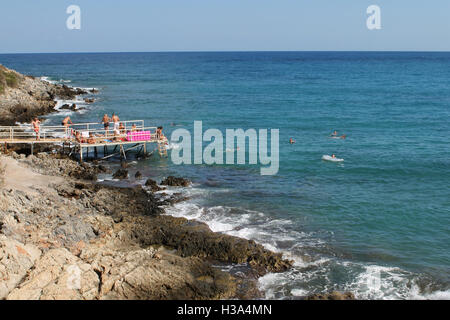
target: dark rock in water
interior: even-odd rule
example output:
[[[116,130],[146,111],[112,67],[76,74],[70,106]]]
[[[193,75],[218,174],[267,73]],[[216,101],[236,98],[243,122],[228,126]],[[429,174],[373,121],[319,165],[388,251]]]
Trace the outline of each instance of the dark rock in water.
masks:
[[[169,198],[162,201],[161,200],[161,205],[172,205],[179,202],[185,201],[190,199],[190,197],[186,196],[181,193],[174,193],[174,194],[169,197]],[[165,196],[167,196],[166,194]]]
[[[73,90],[76,92],[76,95],[83,95],[88,93],[87,91],[80,88],[77,88]]]
[[[126,179],[128,176],[128,170],[124,169],[119,169],[113,174],[113,178],[118,179]]]
[[[135,174],[135,178],[138,179],[142,178],[142,173],[139,171],[138,170]]]
[[[202,223],[192,226],[187,219],[167,216],[154,216],[151,220],[140,223],[133,228],[131,236],[143,245],[163,244],[166,246],[176,249],[178,254],[184,257],[195,256],[204,259],[211,259],[223,262],[239,264],[246,263],[260,276],[264,275],[268,272],[280,272],[288,270],[292,266],[293,261],[283,259],[281,253],[275,253],[268,250],[251,240],[242,239],[232,236],[212,232],[206,224]]]
[[[161,185],[164,185],[180,187],[185,187],[189,186],[191,182],[189,180],[179,177],[169,176],[161,182]]]
[[[340,292],[334,291],[330,293],[320,294],[314,294],[306,297],[305,300],[355,300],[355,297],[353,293],[349,292],[342,293]]]
[[[73,111],[77,110],[76,108],[76,104],[68,105],[70,104],[64,104],[64,105],[60,107],[60,109],[65,110],[69,110]]]
[[[158,186],[157,182],[151,179],[148,179],[145,184],[145,186],[150,187],[152,192],[155,192],[160,191],[165,189],[166,188],[162,188]]]
[[[110,171],[108,167],[105,166],[100,164],[101,165],[97,165],[99,166],[97,167],[100,172],[106,173]]]
[[[121,161],[121,168],[125,168],[123,169],[128,168],[128,163],[124,161]]]
[[[90,93],[98,93],[98,90],[94,88],[88,91],[92,92]]]

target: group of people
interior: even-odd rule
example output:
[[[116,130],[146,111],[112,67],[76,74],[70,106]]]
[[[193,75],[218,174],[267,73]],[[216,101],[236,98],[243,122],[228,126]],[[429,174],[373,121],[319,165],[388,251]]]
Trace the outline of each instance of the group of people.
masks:
[[[346,135],[344,134],[340,136],[339,136],[337,131],[335,129],[332,134],[329,136],[332,138],[336,138],[345,139],[346,137]],[[334,153],[333,155],[332,153],[331,158],[336,159],[336,155]]]
[[[111,137],[115,141],[124,140],[125,142],[127,130],[123,122],[120,122],[120,117],[116,114],[114,112],[110,118],[106,113],[103,117],[101,121],[104,127],[105,133],[104,135],[100,134],[94,134],[91,132],[81,132],[78,130],[70,129],[70,127],[73,123],[69,116],[65,117],[60,124],[65,127],[65,134],[67,138],[74,136],[76,141],[80,143],[86,143],[93,144],[96,142],[96,138],[106,138]],[[36,136],[36,140],[40,140],[40,131],[41,121],[37,117],[32,120],[31,124]],[[163,127],[159,126],[156,130],[156,138],[159,140],[166,138],[162,132]],[[142,130],[137,128],[136,124],[133,124],[129,132],[136,132]],[[109,134],[110,128],[110,123],[113,122],[112,135]]]
[[[32,119],[31,123],[34,133],[35,131],[36,140],[39,141],[40,139],[40,131],[41,121],[36,117]],[[64,126],[66,130],[65,131],[66,137],[68,137],[69,130],[69,126],[73,123],[68,115],[63,120],[61,124],[62,125]]]

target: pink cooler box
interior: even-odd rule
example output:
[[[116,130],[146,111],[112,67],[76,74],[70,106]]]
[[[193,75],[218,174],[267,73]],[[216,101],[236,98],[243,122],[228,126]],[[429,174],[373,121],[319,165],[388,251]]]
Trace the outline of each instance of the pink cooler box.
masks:
[[[146,141],[151,140],[151,132],[149,131],[139,131],[137,132],[128,132],[127,135],[127,140],[130,141]]]

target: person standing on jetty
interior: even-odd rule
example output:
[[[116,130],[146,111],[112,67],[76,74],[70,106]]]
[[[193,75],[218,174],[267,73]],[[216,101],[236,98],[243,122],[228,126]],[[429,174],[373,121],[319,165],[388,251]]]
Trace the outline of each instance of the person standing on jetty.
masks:
[[[35,117],[32,121],[31,123],[34,131],[36,135],[36,139],[37,141],[40,140],[40,125],[41,123],[37,117]]]
[[[157,127],[156,134],[156,139],[159,140],[160,140],[162,135],[162,131],[163,127],[162,126],[158,126],[160,127]]]
[[[119,127],[119,122],[120,120],[118,116],[114,113],[113,112],[111,119],[113,121],[114,125],[113,129],[114,133],[115,134],[119,135],[120,134]]]
[[[69,137],[69,126],[73,123],[70,118],[69,116],[68,116],[64,118],[61,124],[65,127],[65,136],[66,138]]]
[[[109,136],[108,135],[109,123],[111,119],[109,118],[107,114],[104,114],[103,119],[102,117],[102,122],[104,126],[105,132],[105,137]]]

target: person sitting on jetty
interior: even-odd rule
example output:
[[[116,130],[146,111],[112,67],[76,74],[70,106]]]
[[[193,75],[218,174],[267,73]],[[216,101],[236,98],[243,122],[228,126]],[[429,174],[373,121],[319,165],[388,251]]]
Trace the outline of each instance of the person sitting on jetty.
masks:
[[[75,131],[75,138],[78,143],[84,143],[84,139],[82,139],[81,133],[79,131]]]
[[[119,128],[120,134],[126,134],[126,130],[124,124],[121,122],[120,121]]]
[[[104,126],[105,132],[105,136],[109,135],[108,134],[109,125],[110,119],[107,114],[104,114],[103,119],[102,117],[102,122]]]
[[[131,132],[137,132],[138,130],[136,126],[136,124],[133,124],[131,128]]]
[[[87,143],[90,144],[95,144],[96,142],[95,138],[92,132],[90,132],[89,137],[87,140]]]
[[[34,131],[36,135],[36,140],[40,140],[40,125],[41,123],[37,117],[35,117],[32,121],[31,123]]]

